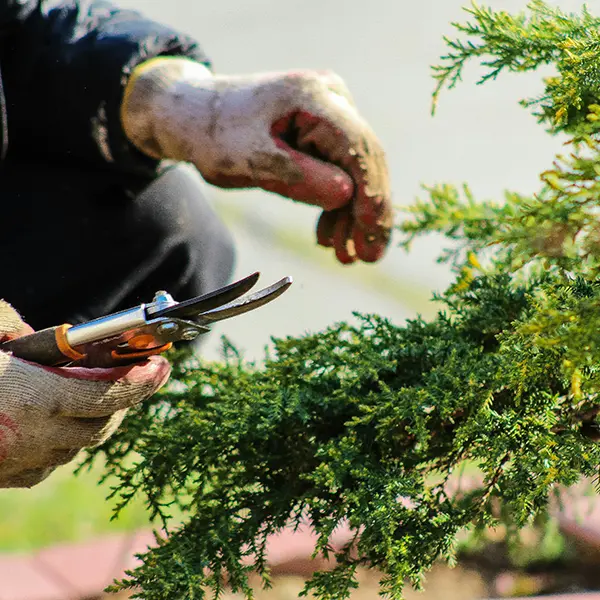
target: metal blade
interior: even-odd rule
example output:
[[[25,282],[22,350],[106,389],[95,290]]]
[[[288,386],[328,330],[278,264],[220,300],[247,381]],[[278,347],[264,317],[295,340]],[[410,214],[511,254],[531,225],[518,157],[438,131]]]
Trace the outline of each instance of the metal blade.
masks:
[[[250,276],[201,296],[178,303],[172,307],[168,307],[153,313],[150,310],[148,316],[153,319],[163,317],[170,317],[184,319],[195,319],[202,313],[227,305],[247,292],[254,286],[260,277],[260,273],[256,272]]]
[[[287,276],[270,286],[233,302],[227,305],[201,314],[195,319],[198,324],[203,325],[212,323],[237,316],[260,307],[270,302],[280,296],[289,288],[293,281],[292,277]]]

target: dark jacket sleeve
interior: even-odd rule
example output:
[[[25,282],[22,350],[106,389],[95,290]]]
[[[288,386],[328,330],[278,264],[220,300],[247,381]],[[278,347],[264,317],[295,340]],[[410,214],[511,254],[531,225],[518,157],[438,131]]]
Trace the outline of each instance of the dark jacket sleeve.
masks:
[[[125,85],[133,68],[147,59],[161,55],[184,56],[209,64],[206,57],[193,39],[130,10],[123,10],[105,0],[0,0],[0,65],[5,94],[8,124],[8,157],[35,156],[112,165],[119,169],[132,171],[152,169],[156,163],[137,151],[127,140],[120,125],[119,110]]]

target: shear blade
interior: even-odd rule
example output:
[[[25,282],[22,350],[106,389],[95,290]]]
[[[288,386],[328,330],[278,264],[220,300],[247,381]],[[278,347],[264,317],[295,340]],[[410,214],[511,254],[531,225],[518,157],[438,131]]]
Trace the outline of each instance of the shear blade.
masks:
[[[260,276],[260,272],[256,272],[251,275],[238,281],[203,295],[176,304],[176,305],[151,313],[149,310],[149,316],[153,319],[163,317],[187,319],[195,320],[200,315],[208,311],[227,305],[247,292],[255,285]]]
[[[203,325],[212,323],[240,315],[260,307],[270,302],[283,294],[289,288],[293,281],[292,277],[287,276],[268,287],[234,301],[224,306],[203,313],[198,315],[195,320],[198,324]]]

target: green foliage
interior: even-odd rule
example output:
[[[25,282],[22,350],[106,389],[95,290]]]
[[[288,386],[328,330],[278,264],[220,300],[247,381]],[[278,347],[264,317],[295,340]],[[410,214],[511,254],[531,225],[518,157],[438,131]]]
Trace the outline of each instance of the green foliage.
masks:
[[[538,0],[517,17],[473,6],[470,23],[455,26],[465,39],[448,41],[450,52],[435,70],[439,90],[456,84],[468,59],[484,57],[485,80],[494,79],[502,70],[524,71],[549,63],[558,69],[539,99],[523,101],[552,132],[565,131],[571,136],[571,152],[542,174],[541,191],[532,198],[508,192],[502,202],[477,203],[467,187],[435,186],[427,188],[428,200],[415,203],[401,229],[405,247],[418,235],[441,231],[453,242],[441,259],[452,263],[457,280],[438,300],[446,307],[430,323],[418,318],[399,326],[377,316],[356,316],[356,323],[341,323],[313,336],[276,340],[274,352],[262,365],[246,365],[230,347],[223,364],[204,364],[181,354],[175,362],[175,385],[127,417],[126,427],[97,452],[107,460],[107,474],[118,479],[115,491],[123,506],[142,493],[153,513],[164,519],[175,506],[188,514],[188,520],[152,551],[120,587],[141,586],[144,599],[204,598],[206,593],[219,594],[226,583],[251,598],[247,575],[256,569],[269,584],[264,558],[267,535],[309,520],[319,538],[315,552],[335,556],[337,568],[316,574],[305,588],[323,600],[348,598],[359,565],[380,569],[382,593],[400,599],[405,580],[419,586],[423,572],[438,558],[453,558],[458,531],[502,522],[514,534],[543,512],[556,484],[571,485],[582,476],[597,478],[600,447],[594,443],[600,384],[600,231],[598,216],[600,150],[598,142],[600,22],[585,11],[581,16],[565,15]],[[477,465],[485,477],[480,488],[456,495],[445,483],[466,461]],[[346,548],[334,552],[329,545],[330,534],[345,521],[357,534]]]
[[[589,105],[598,101],[600,87],[600,19],[592,16],[585,6],[581,15],[567,15],[558,9],[549,6],[542,0],[533,0],[526,11],[516,15],[477,6],[474,2],[468,11],[473,18],[465,24],[454,23],[455,28],[467,38],[445,39],[450,51],[442,59],[442,64],[433,67],[434,77],[438,82],[434,95],[434,110],[440,91],[445,87],[452,88],[460,81],[465,64],[474,58],[480,58],[487,72],[479,79],[481,83],[494,79],[503,71],[521,72],[535,70],[544,65],[553,65],[557,71],[557,76],[546,79],[544,93],[537,98],[521,100],[524,106],[535,107],[537,118],[548,123],[553,130],[564,129],[571,132],[587,118]]]

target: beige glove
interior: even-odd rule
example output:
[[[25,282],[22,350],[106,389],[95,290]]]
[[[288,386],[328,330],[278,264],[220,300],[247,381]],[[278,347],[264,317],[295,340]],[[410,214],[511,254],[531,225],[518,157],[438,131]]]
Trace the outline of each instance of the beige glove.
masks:
[[[214,76],[201,64],[183,58],[157,58],[142,64],[135,69],[126,88],[121,114],[124,131],[133,144],[143,152],[155,158],[192,162],[208,182],[226,188],[259,187],[324,209],[317,230],[318,244],[335,247],[337,258],[344,264],[359,259],[370,263],[381,258],[389,242],[392,215],[386,159],[378,139],[358,112],[343,81],[333,73],[308,71],[237,76]]]
[[[62,368],[43,367],[15,358],[4,352],[0,352],[0,487],[30,487],[43,480],[59,465],[69,462],[82,448],[100,444],[108,438],[120,424],[128,408],[152,395],[168,379],[170,368],[166,359],[156,357],[140,365],[110,369]],[[6,302],[0,301],[0,342],[32,331]]]

